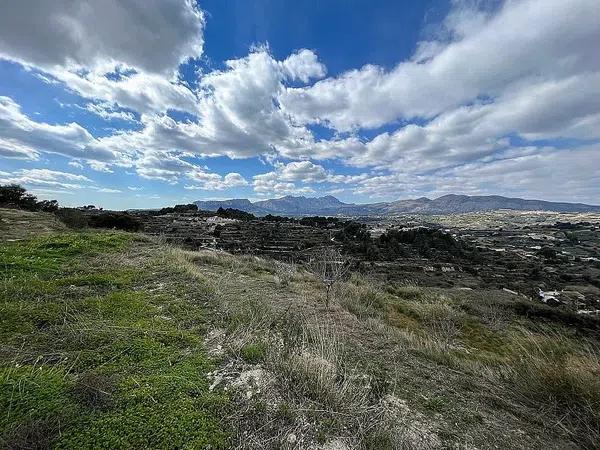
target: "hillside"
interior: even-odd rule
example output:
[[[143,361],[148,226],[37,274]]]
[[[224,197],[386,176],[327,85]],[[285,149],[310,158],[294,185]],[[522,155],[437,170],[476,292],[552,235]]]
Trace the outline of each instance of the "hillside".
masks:
[[[52,230],[52,216],[14,213],[5,224],[19,223],[23,241],[0,239],[0,341],[0,445],[4,448],[90,448],[395,449],[490,448],[531,449],[593,448],[599,446],[600,358],[597,322],[519,298],[505,291],[420,288],[410,283],[382,283],[357,272],[335,286],[331,307],[324,306],[324,286],[302,267],[249,256],[235,256],[215,251],[184,251],[137,233]],[[47,222],[48,233],[36,236],[28,231],[29,223],[36,228]]]
[[[454,214],[501,210],[505,209],[524,211],[550,211],[566,213],[587,212],[600,212],[600,206],[589,205],[578,203],[553,202],[496,196],[473,196],[449,194],[433,200],[425,197],[415,199],[367,204],[354,204],[344,203],[332,196],[310,198],[302,196],[287,196],[276,199],[257,201],[253,203],[246,199],[239,199],[219,201],[199,201],[195,202],[199,209],[213,211],[220,207],[227,208],[236,208],[259,216],[269,214],[294,216],[313,215],[384,216],[407,213],[424,214]]]

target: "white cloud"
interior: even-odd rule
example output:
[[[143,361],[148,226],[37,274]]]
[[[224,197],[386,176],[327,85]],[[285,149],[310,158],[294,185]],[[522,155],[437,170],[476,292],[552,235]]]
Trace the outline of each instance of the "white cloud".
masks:
[[[164,181],[173,184],[177,184],[180,180],[185,179],[195,184],[185,186],[186,189],[221,190],[237,187],[245,186],[249,183],[238,173],[229,173],[224,176],[214,173],[207,172],[204,168],[183,159],[181,155],[170,153],[146,153],[139,159],[135,161],[136,172],[143,178]]]
[[[299,121],[327,123],[339,130],[348,130],[358,127],[377,127],[400,118],[431,117],[481,96],[496,97],[515,85],[530,84],[559,79],[600,69],[600,56],[597,43],[600,39],[598,20],[600,6],[597,0],[526,0],[505,2],[497,14],[492,14],[485,20],[473,20],[474,14],[454,14],[453,41],[448,43],[437,41],[420,44],[413,60],[403,61],[388,73],[380,67],[369,65],[347,72],[336,78],[326,79],[306,88],[289,88],[281,98],[284,108]]]
[[[277,168],[277,174],[279,179],[285,181],[301,181],[305,183],[314,182],[323,182],[327,180],[328,174],[326,170],[321,166],[308,161],[300,161],[298,162],[292,162],[285,165],[279,165]]]
[[[197,113],[198,100],[195,94],[187,87],[180,83],[170,81],[161,75],[140,72],[128,75],[116,80],[107,78],[105,72],[94,72],[78,73],[63,69],[57,69],[51,74],[57,79],[64,83],[66,87],[85,98],[98,100],[134,110],[140,113],[161,113],[169,109],[185,111],[193,114]]]
[[[97,99],[141,112],[163,112],[169,109],[178,109],[195,113],[198,100],[193,92],[177,80],[178,66],[191,58],[198,58],[202,55],[204,20],[203,14],[191,0],[108,0],[100,2],[89,0],[80,1],[75,4],[69,0],[59,0],[41,3],[33,0],[23,0],[4,7],[0,19],[0,57],[44,72],[35,75],[49,83],[63,82],[67,88],[88,99]]]
[[[72,160],[68,162],[68,165],[74,167],[78,169],[82,169],[85,167],[81,163],[75,160]]]
[[[294,182],[284,182],[279,180],[276,171],[263,174],[255,175],[253,178],[253,190],[259,195],[271,195],[275,196],[288,195],[293,195],[312,194],[316,192],[309,186],[298,187]]]
[[[46,169],[22,169],[10,174],[5,172],[0,172],[0,184],[18,184],[26,186],[46,188],[80,189],[93,181],[82,175],[78,175],[66,172],[57,171]]]
[[[108,188],[97,188],[96,191],[102,193],[122,193],[122,191],[118,189]]]
[[[59,154],[74,158],[104,161],[110,161],[115,159],[115,154],[110,150],[94,147],[95,138],[85,129],[76,123],[61,125],[54,125],[33,121],[25,115],[14,101],[7,97],[0,97],[0,153],[9,156],[36,159],[40,152]]]
[[[125,121],[130,122],[137,122],[137,121],[133,113],[126,111],[121,110],[113,104],[106,102],[101,102],[97,103],[87,103],[83,109],[84,109],[106,120],[112,120],[116,119]]]
[[[232,188],[245,186],[249,184],[247,180],[238,173],[228,173],[223,177],[214,173],[206,173],[196,172],[189,176],[190,179],[199,184],[191,185],[186,185],[184,188],[188,190],[207,190],[211,191],[218,190],[223,190]]]
[[[292,54],[281,63],[285,76],[293,80],[297,79],[307,84],[311,78],[323,78],[326,74],[326,69],[324,65],[318,61],[317,55],[312,50],[302,49],[296,53]]]
[[[215,156],[224,155],[233,158],[251,157],[276,151],[284,155],[296,155],[308,153],[315,142],[311,133],[304,126],[295,126],[277,106],[277,97],[283,88],[284,73],[280,63],[273,58],[266,49],[260,49],[241,59],[226,61],[227,70],[210,72],[202,78],[198,94],[199,102],[196,106],[198,120],[194,122],[178,122],[165,115],[142,115],[143,130],[123,133],[101,139],[100,145],[104,148],[113,150],[120,149],[138,150],[144,148],[154,151],[178,151],[203,156]]]
[[[425,174],[399,173],[368,178],[361,182],[354,192],[358,194],[387,199],[417,197],[425,195],[435,197],[450,193],[479,194],[494,194],[570,202],[577,201],[597,204],[598,185],[600,187],[600,174],[597,169],[600,165],[600,147],[594,146],[571,150],[563,150],[550,147],[546,148],[512,149],[507,158],[484,162],[473,162]]]
[[[296,194],[310,194],[316,191],[310,186],[297,186],[297,183],[311,184],[328,183],[343,183],[352,185],[367,178],[368,174],[354,175],[337,175],[330,171],[326,170],[323,166],[307,161],[297,161],[286,164],[276,162],[274,171],[254,176],[253,181],[254,191],[260,194],[270,193],[275,195]]]
[[[3,7],[0,17],[0,56],[51,72],[58,67],[73,69],[101,70],[121,64],[148,72],[173,75],[181,63],[192,57],[200,57],[202,52],[204,20],[202,12],[197,9],[191,0],[105,0],[100,2],[92,0],[82,0],[75,3],[69,0],[54,0],[46,3],[33,0],[19,0]]]
[[[569,77],[559,81],[551,81],[509,91],[492,103],[479,103],[447,111],[425,125],[410,124],[391,133],[383,133],[364,145],[363,151],[349,156],[350,163],[360,166],[384,166],[390,169],[419,172],[489,158],[493,156],[502,157],[502,151],[510,147],[508,136],[514,134],[529,140],[539,140],[557,138],[600,139],[600,73]]]

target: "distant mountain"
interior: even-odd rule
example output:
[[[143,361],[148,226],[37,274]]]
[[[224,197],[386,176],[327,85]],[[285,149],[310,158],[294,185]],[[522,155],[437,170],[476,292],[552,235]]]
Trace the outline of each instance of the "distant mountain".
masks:
[[[600,206],[596,206],[579,203],[550,202],[546,201],[504,197],[495,195],[489,196],[473,196],[449,194],[433,200],[422,198],[414,200],[402,200],[389,203],[386,209],[388,213],[414,213],[447,214],[486,211],[505,209],[531,211],[580,212],[600,212]]]
[[[297,197],[291,196],[286,196],[278,199],[272,199],[254,202],[254,205],[266,211],[273,213],[298,215],[315,214],[327,211],[335,212],[346,207],[356,206],[344,203],[332,196],[317,197],[313,198],[301,196]]]
[[[247,199],[228,199],[230,200],[212,201],[199,201],[195,202],[199,209],[210,211],[217,211],[220,207],[225,208],[233,208],[238,209],[243,211],[252,212],[253,204]]]
[[[600,206],[577,203],[554,202],[497,196],[473,196],[449,194],[433,200],[425,197],[414,199],[368,204],[359,204],[345,203],[332,196],[317,197],[287,196],[280,198],[251,202],[247,199],[236,199],[220,201],[199,201],[195,202],[199,209],[214,211],[220,207],[227,208],[233,208],[252,213],[259,216],[268,214],[294,216],[319,215],[338,215],[353,216],[391,215],[405,213],[438,214],[452,214],[506,209],[528,211],[583,212],[600,212]]]

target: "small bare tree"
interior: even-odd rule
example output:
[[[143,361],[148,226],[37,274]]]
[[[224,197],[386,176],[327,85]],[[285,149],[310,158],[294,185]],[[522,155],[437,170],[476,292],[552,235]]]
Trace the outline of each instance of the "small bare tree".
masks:
[[[309,270],[324,284],[326,291],[326,307],[329,308],[332,288],[338,282],[343,279],[349,270],[349,265],[348,261],[336,247],[322,247],[312,253],[311,257],[308,263]]]
[[[296,272],[296,266],[294,262],[289,262],[287,263],[279,261],[275,261],[274,265],[275,267],[275,279],[276,283],[282,286],[287,286],[293,279]]]

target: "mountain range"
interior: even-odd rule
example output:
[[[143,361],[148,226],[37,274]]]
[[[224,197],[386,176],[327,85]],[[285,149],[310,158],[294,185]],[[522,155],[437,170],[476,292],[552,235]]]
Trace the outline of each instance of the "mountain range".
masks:
[[[247,199],[234,199],[219,201],[199,201],[195,202],[199,209],[213,211],[221,208],[234,208],[261,216],[269,214],[291,216],[323,215],[362,216],[382,216],[406,213],[431,214],[452,214],[498,210],[503,209],[529,211],[582,212],[600,212],[600,206],[577,203],[554,202],[505,197],[496,195],[486,196],[474,196],[449,194],[435,199],[424,197],[413,199],[366,204],[345,203],[332,196],[317,197],[289,196],[273,199],[251,202]]]

